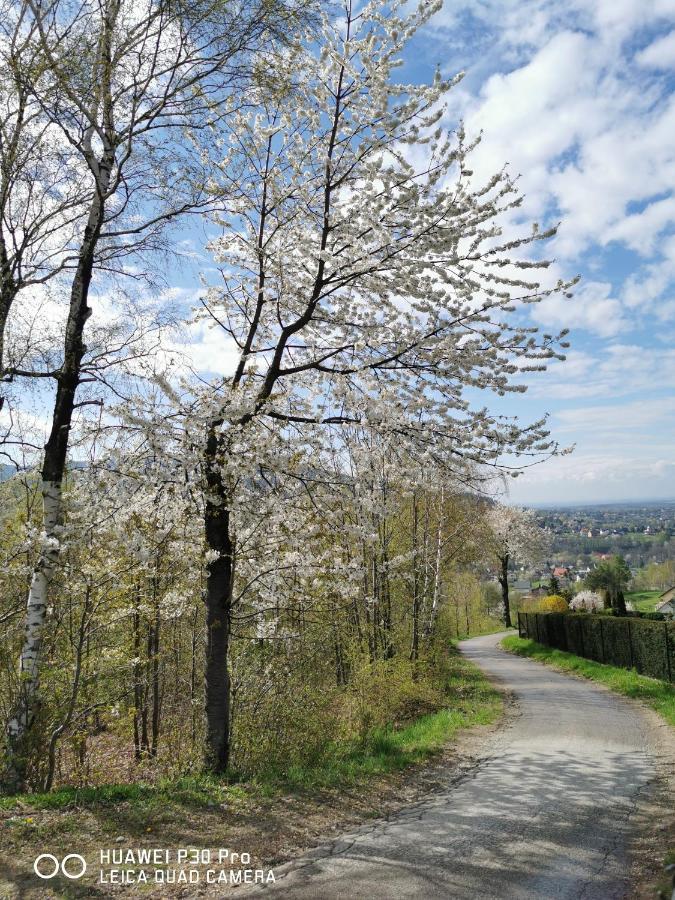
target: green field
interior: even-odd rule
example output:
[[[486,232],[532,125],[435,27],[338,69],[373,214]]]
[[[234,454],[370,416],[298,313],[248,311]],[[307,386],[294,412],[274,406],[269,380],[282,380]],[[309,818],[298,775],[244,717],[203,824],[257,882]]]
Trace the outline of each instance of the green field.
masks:
[[[657,590],[648,590],[644,591],[634,591],[625,593],[626,601],[631,603],[636,611],[645,612],[650,612],[654,611],[656,605],[661,592]]]

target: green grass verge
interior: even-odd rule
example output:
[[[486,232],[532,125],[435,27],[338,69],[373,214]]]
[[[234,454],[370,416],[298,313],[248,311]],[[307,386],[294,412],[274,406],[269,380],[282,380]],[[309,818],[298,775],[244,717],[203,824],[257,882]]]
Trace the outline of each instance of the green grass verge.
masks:
[[[138,783],[114,784],[88,788],[63,788],[47,794],[27,794],[0,798],[0,809],[13,810],[83,808],[114,805],[127,802],[150,811],[167,807],[206,808],[221,804],[238,805],[250,798],[298,791],[337,787],[361,782],[424,762],[453,740],[459,732],[473,726],[490,724],[500,716],[503,705],[502,698],[478,668],[455,652],[451,652],[449,661],[448,706],[440,711],[426,715],[402,727],[375,730],[363,741],[349,741],[331,746],[315,764],[290,766],[285,772],[269,772],[247,783],[238,783],[236,777],[220,778],[203,775],[160,781],[155,784]]]
[[[420,764],[443,748],[462,730],[473,726],[490,724],[498,718],[503,708],[502,698],[477,667],[456,653],[451,652],[448,691],[448,706],[440,711],[424,716],[402,727],[374,730],[365,742],[349,742],[334,746],[324,757],[320,765],[294,766],[280,776],[272,773],[260,782],[263,786],[301,789],[328,788],[356,782],[403,769],[411,765]]]
[[[654,611],[661,592],[657,590],[647,590],[643,591],[637,591],[627,592],[625,596],[626,601],[631,603],[634,609],[641,612],[650,612]]]
[[[671,895],[673,881],[672,878],[665,873],[654,890],[654,896],[658,897],[669,898]],[[672,849],[666,853],[663,860],[663,867],[673,864],[675,865],[675,849]]]
[[[675,726],[675,686],[639,674],[635,671],[598,663],[560,650],[542,645],[530,639],[525,639],[515,636],[508,636],[501,643],[504,649],[521,656],[531,658],[551,665],[560,670],[574,672],[584,677],[601,683],[620,694],[643,701],[659,713],[671,726]]]

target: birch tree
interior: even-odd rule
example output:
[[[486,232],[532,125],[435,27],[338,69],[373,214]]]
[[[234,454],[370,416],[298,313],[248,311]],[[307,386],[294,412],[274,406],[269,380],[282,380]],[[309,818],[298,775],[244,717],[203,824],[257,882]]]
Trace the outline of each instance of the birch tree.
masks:
[[[468,163],[472,145],[460,127],[448,133],[442,125],[444,95],[453,86],[438,74],[429,86],[398,84],[392,77],[404,46],[441,6],[436,0],[422,0],[411,13],[403,0],[374,0],[360,8],[348,1],[338,21],[324,13],[320,29],[288,57],[274,100],[260,95],[254,108],[234,115],[222,140],[227,148],[214,188],[230,199],[219,219],[224,235],[211,245],[223,279],[205,293],[201,315],[224,330],[238,356],[232,374],[215,383],[204,401],[205,533],[210,555],[205,589],[209,640],[206,663],[207,761],[213,771],[224,772],[229,762],[230,683],[227,666],[236,562],[237,492],[248,466],[255,468],[268,443],[292,435],[319,447],[330,429],[352,423],[404,442],[422,465],[442,463],[468,484],[499,468],[505,456],[544,456],[556,450],[541,421],[523,425],[472,405],[466,393],[472,387],[500,394],[523,390],[516,377],[522,369],[541,368],[560,352],[561,336],[539,335],[513,311],[569,287],[558,282],[544,286],[533,276],[548,265],[528,250],[552,233],[533,230],[515,237],[503,235],[499,222],[521,203],[515,184],[504,170],[485,183],[475,182]]]
[[[188,5],[161,0],[86,2],[73,6],[60,0],[28,0],[17,14],[45,64],[37,72],[21,71],[45,119],[78,162],[86,180],[84,212],[80,229],[74,229],[69,248],[68,308],[59,367],[50,375],[56,388],[51,425],[42,463],[43,541],[28,597],[25,640],[20,659],[22,692],[7,729],[10,752],[9,782],[22,784],[22,746],[34,720],[39,686],[41,640],[46,621],[49,586],[58,561],[63,532],[62,486],[86,350],[85,336],[93,278],[123,272],[130,262],[162,248],[165,228],[180,217],[206,209],[212,200],[205,186],[203,135],[241,104],[243,95],[236,93],[251,79],[255,65],[253,51],[269,45],[274,32],[288,25],[294,5],[258,0],[235,4],[203,0]]]

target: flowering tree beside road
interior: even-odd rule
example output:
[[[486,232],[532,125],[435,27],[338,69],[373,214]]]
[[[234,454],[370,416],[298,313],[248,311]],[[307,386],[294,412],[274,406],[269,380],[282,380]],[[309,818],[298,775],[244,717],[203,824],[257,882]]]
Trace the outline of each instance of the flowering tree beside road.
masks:
[[[522,256],[529,246],[548,236],[533,229],[520,237],[503,238],[498,221],[521,203],[515,185],[503,170],[486,183],[474,184],[469,166],[470,145],[461,128],[450,134],[440,127],[445,93],[453,87],[438,75],[430,86],[396,84],[392,75],[403,47],[441,5],[435,0],[423,0],[411,14],[402,2],[374,0],[361,9],[347,1],[343,20],[323,15],[319,40],[309,39],[290,56],[273,99],[262,94],[254,108],[236,114],[222,140],[227,148],[217,180],[226,211],[219,219],[225,234],[211,245],[223,282],[207,290],[201,314],[221,327],[237,349],[236,369],[206,399],[204,463],[206,475],[205,532],[210,554],[206,590],[209,641],[206,684],[210,766],[224,772],[229,760],[229,679],[227,667],[231,606],[235,576],[237,487],[270,445],[292,439],[300,446],[321,445],[336,427],[354,425],[395,437],[423,465],[440,467],[468,485],[486,478],[506,454],[543,456],[556,450],[541,421],[525,426],[472,406],[465,391],[475,387],[500,394],[521,389],[513,376],[559,355],[559,337],[542,336],[510,315],[514,309],[569,287],[558,282],[544,288],[527,273],[546,269],[547,263]]]
[[[538,561],[544,556],[549,544],[548,537],[538,525],[534,511],[496,504],[489,511],[487,516],[488,544],[499,566],[498,577],[502,592],[503,614],[506,627],[512,627],[510,611],[509,585],[508,580],[510,563],[517,562],[524,564]]]
[[[56,366],[43,374],[56,388],[39,485],[43,512],[27,543],[28,604],[14,701],[8,717],[9,779],[16,788],[26,781],[26,752],[38,714],[45,625],[57,615],[49,653],[80,672],[69,687],[59,681],[50,721],[50,757],[43,783],[52,783],[60,738],[104,702],[88,692],[98,660],[85,652],[89,633],[111,636],[124,690],[133,698],[134,757],[139,763],[160,752],[163,672],[172,671],[178,684],[190,659],[190,710],[198,702],[197,671],[204,670],[205,736],[191,711],[192,745],[202,739],[207,767],[220,774],[230,766],[232,721],[251,722],[265,708],[268,722],[290,720],[302,697],[321,706],[328,646],[338,686],[384,676],[402,660],[418,674],[443,619],[444,600],[459,561],[470,565],[477,547],[471,492],[488,490],[496,476],[559,452],[542,419],[530,424],[489,409],[482,398],[526,390],[520,376],[563,356],[565,334],[539,334],[526,318],[526,308],[571,286],[549,278],[538,245],[555,232],[513,225],[522,199],[506,169],[479,181],[469,167],[475,141],[445,125],[445,96],[460,79],[434,78],[429,85],[399,84],[394,78],[404,47],[440,7],[439,0],[346,2],[343,16],[324,9],[298,39],[273,41],[271,12],[278,11],[277,32],[302,3],[244,2],[235,21],[228,3],[130,5],[123,0],[77,6],[26,1],[32,39],[45,61],[44,76],[29,86],[88,188],[80,228],[74,228],[63,273],[66,317]],[[159,353],[154,367],[130,371],[122,409],[107,409],[90,433],[91,458],[67,494],[68,456],[78,409],[107,403],[113,389],[103,373],[120,362],[120,348],[98,357],[90,345],[93,284],[166,247],[165,229],[174,219],[198,212],[219,228],[194,319],[222,331],[229,351],[217,377],[172,365],[173,353]],[[115,498],[100,527],[78,528],[98,476]],[[115,590],[91,572],[111,549],[111,570],[126,573]],[[62,609],[81,622],[80,638],[62,634]],[[474,579],[466,580],[465,612],[481,599]],[[66,566],[80,587],[64,607]],[[86,392],[85,384],[100,386],[101,397]],[[506,559],[525,551],[525,537]],[[168,633],[174,660],[164,659]],[[173,573],[169,554],[181,556]]]
[[[58,564],[64,524],[63,486],[71,432],[78,409],[92,401],[81,397],[81,384],[101,380],[99,369],[88,363],[87,323],[92,314],[92,282],[112,274],[130,274],[142,279],[142,271],[130,265],[166,247],[163,237],[168,226],[181,217],[207,209],[211,203],[199,138],[232,113],[234,92],[250,82],[259,59],[252,51],[264,51],[288,23],[294,4],[259,0],[233,5],[204,0],[186,5],[154,0],[108,0],[71,5],[59,0],[27,0],[10,6],[4,32],[17,37],[13,62],[22,68],[11,97],[23,90],[31,119],[28,141],[46,138],[53,167],[62,154],[67,164],[58,168],[64,183],[51,186],[29,165],[39,196],[30,200],[43,210],[26,247],[17,247],[40,275],[40,265],[62,274],[67,310],[57,365],[48,372],[0,371],[0,377],[48,378],[55,386],[49,435],[43,453],[41,473],[44,536],[28,590],[24,643],[20,655],[21,689],[7,727],[9,748],[7,781],[19,785],[23,782],[23,747],[35,719],[41,668],[41,643],[47,617],[50,585]],[[18,288],[25,287],[4,263],[0,327],[21,299]],[[19,113],[9,117],[21,139],[25,130]],[[9,205],[0,189],[0,206],[10,214],[16,206]],[[14,221],[8,238],[26,234]],[[7,246],[7,238],[0,243],[0,263]]]

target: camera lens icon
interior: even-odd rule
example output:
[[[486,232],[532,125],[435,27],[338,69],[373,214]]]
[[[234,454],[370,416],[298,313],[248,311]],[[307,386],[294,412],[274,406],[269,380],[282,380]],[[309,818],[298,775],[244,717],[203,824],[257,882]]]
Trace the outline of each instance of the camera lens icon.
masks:
[[[35,860],[33,866],[35,874],[40,878],[46,880],[56,877],[60,873],[70,880],[76,880],[83,877],[87,869],[87,863],[83,856],[75,853],[67,854],[60,862],[54,854],[44,853],[38,856]]]

